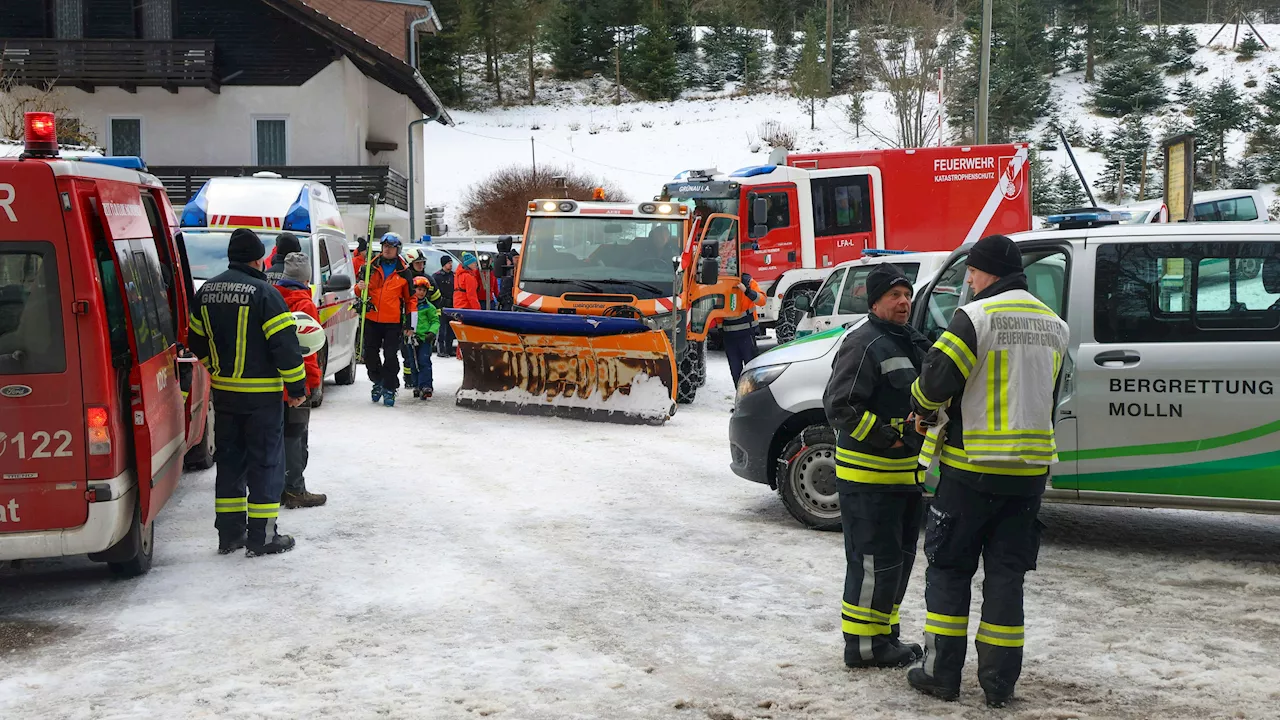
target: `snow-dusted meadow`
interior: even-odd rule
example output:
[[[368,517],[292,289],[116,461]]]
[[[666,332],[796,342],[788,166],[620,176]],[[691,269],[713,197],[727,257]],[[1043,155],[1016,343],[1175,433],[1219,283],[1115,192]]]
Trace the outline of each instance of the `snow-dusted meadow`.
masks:
[[[914,694],[899,671],[848,671],[842,666],[839,612],[844,560],[840,535],[802,530],[767,488],[739,479],[728,470],[727,430],[731,388],[723,354],[713,353],[708,385],[664,427],[628,426],[480,413],[452,405],[461,367],[455,360],[436,361],[436,399],[389,409],[369,404],[364,378],[353,387],[329,386],[325,406],[313,414],[309,485],[332,498],[323,509],[285,511],[280,524],[300,542],[292,554],[258,559],[217,555],[212,510],[213,472],[188,475],[158,523],[156,568],[134,581],[114,581],[103,567],[78,558],[0,571],[0,719],[225,718],[715,718],[1276,718],[1280,702],[1280,519],[1262,516],[1050,506],[1039,571],[1028,577],[1027,659],[1017,705],[1001,713],[986,710],[970,664],[961,702],[949,705]],[[922,561],[903,608],[905,633],[919,638],[924,613]]]

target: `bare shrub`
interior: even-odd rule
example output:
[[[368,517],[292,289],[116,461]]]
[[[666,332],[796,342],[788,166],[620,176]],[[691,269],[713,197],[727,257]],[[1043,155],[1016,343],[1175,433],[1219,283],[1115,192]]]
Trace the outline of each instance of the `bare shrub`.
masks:
[[[641,122],[641,127],[648,129],[654,127],[654,122],[650,120],[646,120]]]
[[[96,136],[82,125],[79,119],[71,116],[58,89],[51,83],[38,87],[18,84],[12,76],[4,75],[0,68],[0,138],[21,139],[25,132],[24,115],[28,112],[49,112],[54,114],[57,122],[58,142],[63,145],[92,146],[96,144]]]
[[[759,139],[773,147],[781,147],[793,152],[797,147],[797,134],[796,129],[775,120],[767,120],[758,125],[757,132]]]
[[[618,131],[623,133],[632,131],[632,123],[629,121],[622,121],[618,127]]]
[[[870,73],[889,94],[889,105],[897,120],[897,126],[891,136],[867,128],[878,140],[905,148],[925,147],[930,144],[936,134],[939,109],[930,104],[938,69],[943,61],[943,48],[939,41],[940,35],[949,26],[950,18],[936,9],[931,0],[878,0],[871,12],[887,27],[883,41],[878,42],[878,52],[870,52]]]
[[[485,234],[519,233],[523,231],[525,217],[529,201],[541,198],[559,198],[561,192],[554,178],[565,177],[569,199],[591,200],[594,188],[604,188],[606,201],[625,201],[626,197],[620,189],[604,180],[569,168],[540,166],[535,170],[528,166],[511,166],[497,171],[485,179],[468,188],[462,200],[461,216],[464,223]]]
[[[570,122],[568,125],[568,129],[572,132],[576,132],[580,130],[581,126],[579,122]]]

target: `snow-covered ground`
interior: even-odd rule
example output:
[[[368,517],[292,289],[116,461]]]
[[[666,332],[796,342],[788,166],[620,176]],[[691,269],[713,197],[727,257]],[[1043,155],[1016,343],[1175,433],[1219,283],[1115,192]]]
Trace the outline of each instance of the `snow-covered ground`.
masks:
[[[760,124],[773,120],[796,131],[799,152],[888,147],[865,127],[858,134],[845,117],[849,96],[837,96],[818,106],[812,131],[806,109],[788,94],[708,96],[671,102],[624,102],[621,106],[580,102],[587,97],[609,97],[609,92],[583,90],[592,83],[552,83],[541,97],[566,97],[577,101],[473,111],[452,111],[457,127],[431,126],[426,134],[427,205],[445,207],[450,234],[468,230],[460,223],[458,206],[467,188],[503,166],[531,164],[571,167],[617,184],[634,202],[651,198],[677,173],[686,169],[717,168],[725,172],[766,162],[769,148],[760,138]],[[1203,89],[1227,77],[1248,97],[1259,93],[1280,64],[1280,49],[1263,51],[1250,61],[1241,62],[1230,48],[1232,27],[1227,27],[1211,47],[1201,47],[1193,61],[1206,72],[1185,75]],[[1064,123],[1076,118],[1086,133],[1097,127],[1109,134],[1120,120],[1089,114],[1091,87],[1083,82],[1083,71],[1052,78],[1052,94]],[[895,121],[885,91],[868,93],[866,124],[883,137],[892,138]],[[1105,157],[1078,147],[1075,155],[1092,185],[1105,168]],[[1280,48],[1280,25],[1257,25],[1263,39]],[[1245,133],[1230,133],[1230,157],[1239,158],[1245,150]],[[1172,93],[1182,77],[1165,76],[1171,102],[1161,113],[1182,112]],[[1055,170],[1069,164],[1064,149],[1040,155]],[[1189,25],[1202,43],[1209,41],[1220,25]],[[1161,115],[1148,121],[1158,141]],[[1038,140],[1044,120],[1026,136]],[[1269,204],[1275,196],[1274,187],[1263,186]],[[1244,85],[1250,79],[1257,81],[1253,89]]]
[[[136,581],[112,581],[104,567],[73,558],[0,572],[0,718],[547,718],[831,718],[1274,718],[1280,715],[1280,521],[1272,517],[1050,506],[1039,570],[1028,579],[1028,647],[1019,703],[1001,714],[984,709],[970,662],[961,703],[944,704],[910,692],[900,671],[848,671],[842,666],[839,614],[843,561],[840,535],[800,529],[769,490],[731,475],[726,447],[731,387],[723,354],[711,355],[709,385],[665,427],[625,426],[478,413],[452,406],[461,371],[456,360],[436,361],[437,398],[389,409],[369,404],[366,383],[328,389],[326,405],[313,414],[310,486],[332,497],[324,508],[285,512],[280,524],[300,542],[291,554],[254,560],[216,554],[212,518],[213,472],[189,475],[159,520],[156,568]],[[920,636],[924,567],[918,566],[902,613],[907,635]]]

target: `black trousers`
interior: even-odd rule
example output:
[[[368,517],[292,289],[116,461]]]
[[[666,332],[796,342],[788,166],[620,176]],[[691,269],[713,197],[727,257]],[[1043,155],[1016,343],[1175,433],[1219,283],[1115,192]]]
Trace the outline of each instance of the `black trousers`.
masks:
[[[743,366],[751,360],[755,358],[758,353],[754,327],[750,329],[730,332],[722,332],[724,350],[727,356],[734,385],[736,386]]]
[[[305,492],[305,479],[304,475],[309,459],[309,422],[310,408],[304,407],[285,409],[285,423],[283,436],[285,463],[285,473],[284,492],[298,494]]]
[[[437,352],[441,355],[447,355],[451,356],[455,354],[454,344],[455,340],[455,336],[448,318],[442,316],[440,324],[440,328],[436,338]]]
[[[274,530],[284,483],[284,463],[283,436],[284,404],[277,395],[272,402],[251,410],[224,411],[215,406],[214,430],[216,439],[215,524],[221,538],[236,538],[247,529],[251,543],[262,543],[274,536]]]
[[[958,688],[966,650],[972,578],[981,558],[984,568],[982,616],[975,635],[980,683],[989,696],[1010,697],[1020,675],[1024,642],[1023,586],[1025,573],[1035,569],[1040,543],[1040,524],[1037,517],[1042,497],[983,493],[954,478],[945,465],[926,520],[925,553],[929,563],[926,576],[925,672],[944,685]]]
[[[845,641],[846,663],[875,660],[900,635],[899,608],[905,595],[914,563],[922,519],[923,498],[919,491],[902,492],[854,491],[845,492],[843,488],[839,495],[847,565],[842,607],[842,629]]]
[[[403,336],[402,326],[397,323],[380,323],[365,320],[363,355],[368,377],[373,384],[381,387],[385,390],[395,390],[399,387],[401,368],[398,357],[398,352]]]

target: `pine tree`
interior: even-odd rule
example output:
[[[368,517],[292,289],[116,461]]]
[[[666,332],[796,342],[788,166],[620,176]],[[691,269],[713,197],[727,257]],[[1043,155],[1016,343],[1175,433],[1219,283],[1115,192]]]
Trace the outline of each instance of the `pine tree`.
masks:
[[[1170,61],[1173,48],[1173,37],[1166,27],[1162,27],[1149,37],[1146,44],[1147,56],[1151,63],[1157,66],[1163,66]]]
[[[1194,54],[1199,48],[1199,44],[1194,32],[1188,27],[1182,26],[1173,37],[1169,64],[1167,69],[1170,74],[1184,74],[1192,70],[1194,66],[1193,59]]]
[[[1041,217],[1051,215],[1062,209],[1058,198],[1057,189],[1053,177],[1050,164],[1042,161],[1042,156],[1037,151],[1032,151],[1028,158],[1030,169],[1030,176],[1032,199],[1032,214]]]
[[[1115,20],[1115,3],[1108,0],[1061,0],[1060,6],[1070,24],[1083,29],[1085,83],[1092,83],[1095,78],[1095,68],[1099,55],[1103,53],[1113,29],[1117,24]]]
[[[467,86],[468,60],[475,46],[477,31],[473,8],[470,0],[439,0],[433,4],[444,26],[440,32],[418,43],[418,66],[424,78],[447,106],[464,106],[468,100]]]
[[[818,25],[815,16],[811,13],[806,19],[804,27],[804,38],[796,65],[791,77],[790,85],[794,96],[799,100],[810,116],[811,130],[815,128],[816,101],[824,96],[826,78],[820,54],[821,48]]]
[[[726,14],[715,13],[709,22],[707,30],[698,43],[702,53],[703,69],[701,84],[709,90],[714,91],[721,90],[733,71],[734,62],[733,58],[736,39],[734,36],[738,29],[730,23]]]
[[[1226,137],[1228,132],[1239,130],[1249,130],[1252,112],[1232,82],[1224,77],[1208,91],[1196,108],[1197,147],[1202,138],[1207,141],[1206,149],[1208,156],[1217,160],[1217,175],[1221,179],[1226,168]]]
[[[1046,124],[1036,144],[1036,149],[1042,151],[1057,150],[1060,143],[1058,132],[1060,120],[1056,117],[1052,117]]]
[[[1243,61],[1252,60],[1257,54],[1263,50],[1263,46],[1251,31],[1237,45],[1238,60]]]
[[[832,94],[840,94],[863,86],[862,68],[858,45],[852,36],[851,29],[837,20],[833,35],[832,52]]]
[[[1197,85],[1190,79],[1185,78],[1179,82],[1175,92],[1175,96],[1178,102],[1188,109],[1194,108],[1201,99],[1202,93]]]
[[[866,118],[866,91],[856,90],[850,94],[850,98],[846,107],[846,118],[854,128],[856,138],[860,136],[860,129]]]
[[[1256,98],[1258,106],[1257,115],[1259,123],[1274,128],[1280,128],[1280,75],[1273,75],[1268,78],[1267,83]]]
[[[743,32],[743,40],[740,58],[741,69],[740,76],[742,87],[746,92],[753,93],[758,92],[763,86],[765,78],[764,47],[764,41],[755,30],[748,29]]]
[[[1228,183],[1231,188],[1241,188],[1256,189],[1263,181],[1261,170],[1261,163],[1253,158],[1244,158],[1228,173]]]
[[[1134,52],[1103,68],[1098,86],[1093,95],[1093,101],[1098,113],[1114,117],[1135,113],[1149,113],[1164,104],[1167,99],[1167,92],[1161,75],[1143,54]]]
[[[1054,194],[1058,204],[1058,211],[1064,211],[1088,206],[1088,199],[1074,170],[1068,167],[1063,167],[1053,178]]]
[[[1135,197],[1140,186],[1145,185],[1142,181],[1142,165],[1144,158],[1150,163],[1153,150],[1152,136],[1142,118],[1136,115],[1130,115],[1123,119],[1109,137],[1105,148],[1106,164],[1101,181],[1103,187],[1107,188],[1110,199],[1115,202],[1120,202],[1120,166],[1123,159],[1124,179],[1124,196],[1131,198]]]
[[[675,99],[681,91],[681,80],[676,52],[676,41],[672,34],[661,5],[655,5],[646,15],[643,31],[637,40],[635,50],[629,53],[628,64],[631,70],[632,85],[649,99]]]
[[[557,77],[564,79],[574,79],[584,77],[593,64],[588,52],[586,4],[583,0],[562,0],[548,33],[548,42]]]

